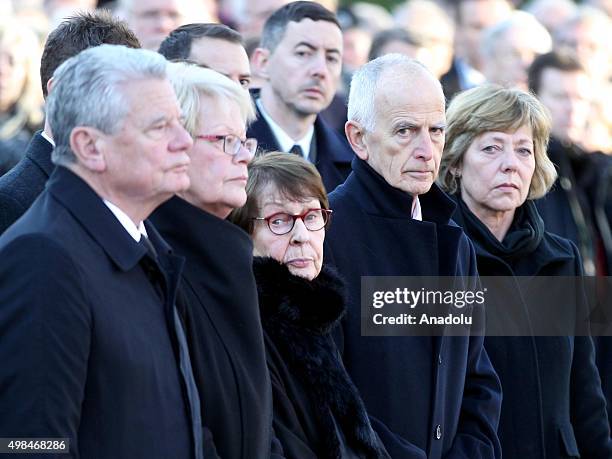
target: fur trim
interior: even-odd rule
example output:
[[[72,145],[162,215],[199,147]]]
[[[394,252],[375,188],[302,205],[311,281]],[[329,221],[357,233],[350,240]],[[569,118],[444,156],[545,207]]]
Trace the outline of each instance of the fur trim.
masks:
[[[343,365],[331,334],[345,313],[346,291],[344,284],[334,270],[326,268],[312,281],[291,274],[287,267],[272,259],[255,257],[254,270],[257,282],[263,327],[279,350],[287,364],[311,391],[310,395],[321,426],[322,457],[340,459],[340,444],[337,434],[334,419],[345,436],[349,446],[364,458],[389,458],[371,427],[364,404]]]

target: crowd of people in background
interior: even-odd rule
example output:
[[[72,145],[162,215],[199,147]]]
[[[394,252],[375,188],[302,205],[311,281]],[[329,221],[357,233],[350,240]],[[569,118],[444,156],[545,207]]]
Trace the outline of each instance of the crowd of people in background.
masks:
[[[493,328],[537,330],[541,304],[520,279],[542,277],[600,278],[598,299],[610,307],[606,280],[612,273],[612,4],[605,0],[406,0],[389,10],[370,2],[260,0],[0,0],[0,438],[66,438],[72,458],[342,458],[525,459],[575,457],[612,459],[612,336],[590,336],[582,327],[576,336],[497,336],[440,334],[431,336],[362,336],[362,276],[504,277],[508,291],[491,296],[485,308],[470,312]],[[564,295],[552,291],[547,299],[567,311]],[[577,313],[565,318],[576,330],[583,325]],[[509,297],[516,297],[511,321],[504,309]]]

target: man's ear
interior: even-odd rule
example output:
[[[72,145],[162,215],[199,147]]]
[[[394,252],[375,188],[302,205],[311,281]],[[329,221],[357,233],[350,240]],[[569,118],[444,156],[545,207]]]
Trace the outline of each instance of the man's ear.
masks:
[[[104,146],[106,142],[103,134],[95,128],[82,126],[77,126],[72,131],[70,135],[70,146],[77,158],[79,164],[85,169],[92,172],[103,172],[106,168],[106,159],[104,155]]]
[[[48,98],[48,96],[51,92],[54,82],[54,80],[52,76],[47,82],[46,84],[47,96]]]
[[[365,161],[368,159],[369,155],[368,149],[364,137],[365,131],[361,125],[361,124],[355,121],[350,120],[345,123],[345,133],[349,143],[356,154],[359,158]]]
[[[255,49],[251,58],[252,73],[263,79],[268,79],[268,66],[270,54],[270,50],[263,48],[259,47]]]

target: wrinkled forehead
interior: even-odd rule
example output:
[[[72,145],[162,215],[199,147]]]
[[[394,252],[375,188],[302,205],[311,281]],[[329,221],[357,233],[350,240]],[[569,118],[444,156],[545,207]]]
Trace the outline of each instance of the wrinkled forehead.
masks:
[[[423,72],[393,72],[389,71],[382,74],[379,80],[374,98],[377,118],[387,118],[397,113],[412,113],[416,116],[426,116],[430,118],[440,118],[439,122],[445,120],[445,98],[440,84],[434,77]]]

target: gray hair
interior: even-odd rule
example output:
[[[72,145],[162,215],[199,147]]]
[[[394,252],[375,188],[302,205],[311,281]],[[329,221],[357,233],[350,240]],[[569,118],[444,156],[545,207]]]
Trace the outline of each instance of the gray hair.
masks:
[[[223,75],[213,70],[200,67],[196,65],[182,62],[168,63],[168,76],[175,90],[185,120],[184,125],[185,129],[193,136],[195,136],[200,113],[200,95],[206,95],[212,98],[231,101],[238,105],[245,125],[256,117],[251,97],[240,85]]]
[[[167,61],[159,54],[151,51],[127,48],[123,46],[103,44],[83,51],[77,55],[65,61],[53,74],[54,83],[47,102],[47,114],[56,145],[52,155],[53,162],[58,165],[67,165],[76,162],[76,157],[70,146],[70,135],[76,126],[87,126],[95,128],[107,134],[113,134],[118,131],[130,108],[126,101],[123,85],[136,80],[166,78]]]
[[[364,129],[371,131],[375,128],[376,113],[375,102],[375,98],[379,81],[384,73],[405,73],[407,78],[410,78],[416,74],[424,72],[435,79],[431,73],[423,64],[418,61],[397,53],[392,53],[377,58],[367,63],[355,72],[351,80],[348,102],[348,120],[354,121],[360,123]]]
[[[543,25],[530,13],[523,11],[513,11],[508,18],[497,23],[486,29],[483,33],[480,43],[480,49],[483,56],[486,59],[492,58],[497,52],[498,44],[504,40],[507,32],[513,29],[518,29],[531,35],[534,50],[539,54],[543,54],[552,50],[552,39],[549,33]]]

